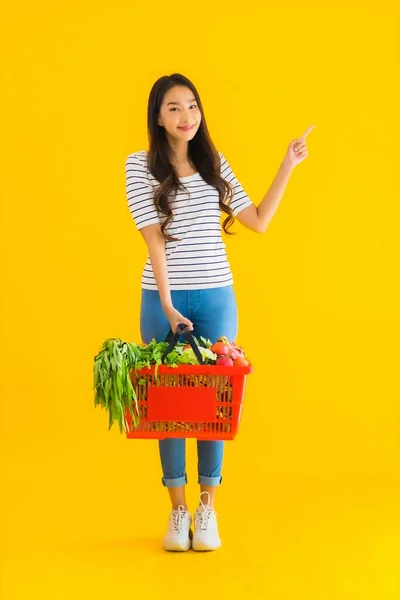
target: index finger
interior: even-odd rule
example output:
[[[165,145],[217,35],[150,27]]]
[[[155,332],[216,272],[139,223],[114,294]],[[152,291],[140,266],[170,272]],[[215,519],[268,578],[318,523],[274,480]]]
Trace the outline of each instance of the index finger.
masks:
[[[302,134],[304,135],[300,136],[301,139],[305,139],[306,137],[312,130],[315,126],[316,125],[311,125],[311,126],[307,128],[307,130]]]

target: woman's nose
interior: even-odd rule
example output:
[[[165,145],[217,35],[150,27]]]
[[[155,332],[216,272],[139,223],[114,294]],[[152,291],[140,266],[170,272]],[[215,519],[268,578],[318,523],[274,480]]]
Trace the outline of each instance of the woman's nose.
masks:
[[[188,123],[190,118],[190,116],[188,112],[187,113],[183,113],[182,118],[182,122],[184,123]]]

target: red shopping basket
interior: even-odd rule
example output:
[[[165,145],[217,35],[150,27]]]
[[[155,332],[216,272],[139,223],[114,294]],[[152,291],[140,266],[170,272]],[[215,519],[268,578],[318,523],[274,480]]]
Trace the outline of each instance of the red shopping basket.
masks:
[[[131,372],[131,380],[137,396],[140,418],[139,426],[135,427],[127,410],[125,416],[129,428],[126,434],[128,438],[154,439],[177,438],[196,438],[200,440],[233,440],[237,434],[242,412],[246,380],[246,376],[253,371],[253,367],[229,367],[204,364],[203,358],[193,337],[189,331],[177,331],[174,335],[171,330],[165,340],[171,343],[164,353],[163,358],[174,348],[183,333],[191,345],[200,364],[196,365],[180,365],[173,367],[161,364],[155,374],[155,365]]]

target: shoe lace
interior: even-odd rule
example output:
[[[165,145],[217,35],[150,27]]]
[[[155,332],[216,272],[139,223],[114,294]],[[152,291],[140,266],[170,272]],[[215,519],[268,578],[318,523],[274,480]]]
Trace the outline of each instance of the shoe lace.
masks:
[[[179,533],[182,527],[183,521],[187,513],[187,509],[182,505],[179,505],[177,509],[173,509],[172,511],[173,521],[173,526],[175,530]]]
[[[196,510],[195,523],[199,528],[203,530],[207,530],[210,516],[214,512],[217,516],[221,516],[210,506],[210,496],[209,492],[205,491],[200,494],[200,507]],[[207,504],[204,504],[201,498],[202,494],[208,494]]]

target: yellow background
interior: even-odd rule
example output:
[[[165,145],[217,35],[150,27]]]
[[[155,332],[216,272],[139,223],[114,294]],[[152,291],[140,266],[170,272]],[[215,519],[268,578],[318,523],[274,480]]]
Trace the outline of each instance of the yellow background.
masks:
[[[399,337],[400,333],[399,150],[399,14],[397,2],[323,2],[246,3],[235,8],[225,0],[217,3],[47,2],[2,2],[3,85],[2,100],[2,406],[1,435],[2,599],[39,598],[182,597],[298,599],[394,599],[399,597]],[[290,141],[315,124],[308,140],[309,157],[294,170],[280,206],[264,236],[235,225],[237,236],[226,240],[239,304],[240,328],[238,339],[256,367],[248,382],[241,431],[234,442],[227,442],[221,487],[216,505],[223,548],[207,555],[165,553],[160,546],[170,506],[161,478],[157,442],[126,440],[116,426],[108,433],[108,414],[93,405],[92,370],[94,356],[108,336],[139,341],[140,276],[147,252],[126,205],[124,163],[128,154],[147,147],[146,115],[148,94],[157,77],[179,71],[194,81],[202,98],[211,137],[256,205],[270,186]],[[188,500],[192,513],[198,501],[195,442],[188,440]]]

